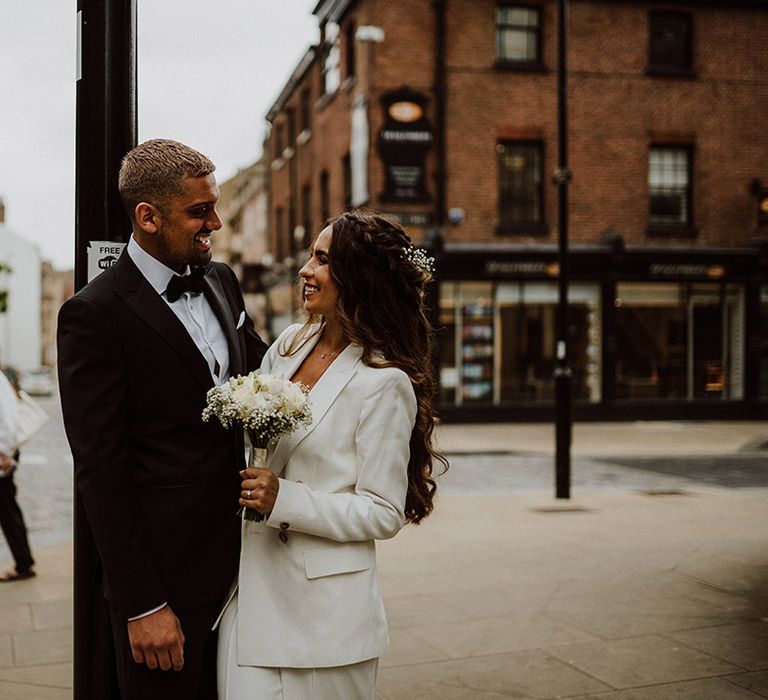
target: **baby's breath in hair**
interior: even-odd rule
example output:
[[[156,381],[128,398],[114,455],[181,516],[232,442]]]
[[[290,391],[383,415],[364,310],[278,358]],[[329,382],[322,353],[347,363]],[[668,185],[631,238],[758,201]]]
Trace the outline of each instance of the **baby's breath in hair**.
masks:
[[[435,269],[435,261],[434,257],[429,256],[425,250],[420,248],[415,248],[412,244],[403,249],[404,253],[404,258],[427,274],[432,275]]]

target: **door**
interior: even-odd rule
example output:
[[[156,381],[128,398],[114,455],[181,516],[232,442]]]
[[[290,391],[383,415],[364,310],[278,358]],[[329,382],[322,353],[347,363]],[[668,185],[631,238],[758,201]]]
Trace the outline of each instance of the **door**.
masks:
[[[702,298],[695,296],[691,299],[691,312],[689,317],[693,328],[689,336],[692,340],[690,351],[689,372],[689,393],[693,398],[714,397],[722,397],[725,387],[725,366],[723,348],[724,308],[716,298],[713,303],[709,297]]]

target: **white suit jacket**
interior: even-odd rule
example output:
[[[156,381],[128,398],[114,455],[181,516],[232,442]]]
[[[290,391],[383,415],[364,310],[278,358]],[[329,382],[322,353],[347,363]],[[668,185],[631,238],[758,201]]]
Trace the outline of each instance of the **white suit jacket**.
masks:
[[[273,511],[264,523],[244,522],[238,596],[238,664],[289,667],[324,667],[345,665],[384,655],[388,646],[387,624],[377,578],[374,540],[393,537],[403,526],[410,441],[418,405],[409,377],[397,368],[372,368],[361,362],[361,347],[350,345],[336,358],[311,391],[312,424],[280,439],[268,460],[268,467],[279,476],[279,491]],[[295,354],[284,358],[278,352],[283,339],[299,329],[292,325],[271,347],[262,361],[262,371],[292,377],[317,340],[316,335]]]

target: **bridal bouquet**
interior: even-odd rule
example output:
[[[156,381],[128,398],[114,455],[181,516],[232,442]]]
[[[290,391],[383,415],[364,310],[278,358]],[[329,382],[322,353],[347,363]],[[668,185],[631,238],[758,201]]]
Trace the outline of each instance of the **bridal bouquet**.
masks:
[[[299,383],[294,383],[282,376],[252,372],[245,376],[232,377],[222,385],[210,389],[206,396],[207,404],[202,415],[204,422],[216,417],[226,429],[234,424],[241,426],[247,431],[251,443],[249,466],[264,468],[266,464],[267,446],[270,441],[292,432],[302,425],[308,425],[311,421],[311,410],[307,387]],[[241,508],[239,514],[243,513],[247,520],[261,521],[264,515],[252,509]]]

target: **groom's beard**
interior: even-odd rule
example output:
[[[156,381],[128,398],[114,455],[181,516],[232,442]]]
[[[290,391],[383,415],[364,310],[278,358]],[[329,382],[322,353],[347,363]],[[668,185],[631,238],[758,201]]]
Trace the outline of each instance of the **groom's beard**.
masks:
[[[162,232],[158,238],[157,249],[161,260],[167,267],[181,272],[187,264],[192,268],[206,265],[212,260],[212,248],[204,249],[199,248],[194,236],[190,237],[187,245],[184,250],[179,250],[179,242],[175,243]],[[195,234],[195,236],[201,233],[207,234],[213,233],[208,229],[202,229]]]

